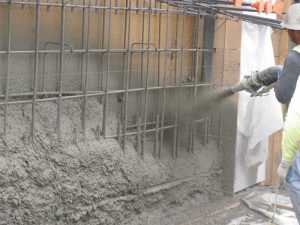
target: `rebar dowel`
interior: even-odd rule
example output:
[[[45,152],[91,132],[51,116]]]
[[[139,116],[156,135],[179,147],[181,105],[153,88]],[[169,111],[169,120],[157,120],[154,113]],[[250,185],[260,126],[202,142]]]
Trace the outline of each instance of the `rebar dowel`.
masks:
[[[164,71],[163,88],[162,107],[161,126],[162,128],[164,127],[165,111],[165,106],[166,90],[165,88],[166,84],[166,80],[168,76],[168,60],[169,54],[167,50],[165,54],[164,67]],[[167,6],[167,12],[166,31],[166,49],[170,48],[169,47],[169,7],[170,7],[168,3]],[[160,135],[160,142],[159,157],[161,157],[161,153],[163,150],[164,137],[164,133],[163,129],[162,129]],[[169,3],[169,0],[166,1]]]
[[[122,130],[121,132],[122,129],[121,118],[123,116],[119,115],[118,118],[117,131],[118,141],[121,146],[122,141],[121,143],[122,140],[121,135]]]
[[[37,79],[39,68],[39,53],[38,53],[40,38],[39,39],[40,33],[40,8],[39,4],[40,0],[37,0],[36,10],[35,27],[35,48],[34,67],[34,71],[33,86],[34,84],[33,91],[33,95],[32,112],[31,131],[31,137],[33,141],[34,139],[34,126],[35,120],[36,104],[37,94],[36,96],[37,88]]]
[[[77,128],[74,128],[74,142],[77,146],[78,144],[78,132]]]
[[[98,141],[100,141],[101,131],[100,125],[99,124],[97,125],[96,134],[97,136],[96,137]]]
[[[179,120],[181,117],[181,113],[182,95],[182,84],[184,72],[183,70],[184,66],[184,51],[186,35],[186,30],[185,32],[186,26],[185,28],[186,22],[186,14],[184,14],[183,18],[182,37],[182,42],[181,44],[182,48],[180,60],[180,71],[179,96],[178,100],[177,119],[177,125],[178,123],[177,130],[177,135],[179,138],[181,133]],[[180,146],[180,140],[181,139],[177,138],[176,151],[178,155],[178,153]],[[184,8],[185,13],[186,12],[186,8]]]
[[[129,91],[129,78],[131,74],[130,65],[131,67],[131,8],[132,0],[129,0],[129,4],[128,23],[128,31],[127,35],[128,35],[127,42],[128,54],[129,54],[127,57],[127,70],[126,79],[125,98],[124,116],[123,114],[124,121],[123,124],[123,148],[125,152],[126,145],[126,141],[127,141],[126,137],[127,129],[127,122],[128,118],[127,117],[128,109]]]
[[[107,68],[107,72],[105,84],[105,96],[103,110],[103,127],[102,129],[104,137],[108,136],[107,135],[107,128],[106,130],[107,122],[107,115],[108,97],[108,92],[109,86],[108,88],[109,83],[110,71],[111,51],[110,53],[111,41],[111,27],[112,9],[111,11],[112,4],[112,0],[109,1],[110,7],[109,12],[108,31],[108,49]]]
[[[62,4],[61,11],[61,30],[60,44],[61,42],[60,49],[60,63],[59,86],[59,94],[58,98],[57,117],[57,129],[58,141],[60,144],[61,140],[61,125],[62,97],[62,86],[64,70],[64,49],[65,31],[65,8],[64,3],[65,5],[65,0],[62,0],[63,6]]]
[[[139,116],[138,120],[137,133],[137,151],[139,155],[140,153],[142,157],[144,157],[142,147],[141,131],[142,121],[142,120]],[[143,139],[143,143],[145,143],[145,139]]]
[[[4,111],[4,116],[3,121],[4,119],[3,126],[4,124],[3,131],[4,135],[6,135],[7,131],[7,118],[9,102],[9,90],[10,82],[9,84],[10,78],[11,60],[11,39],[12,21],[12,7],[11,0],[9,0],[8,3],[8,37],[7,56],[7,70],[5,82],[5,93],[4,106],[5,104]]]
[[[146,65],[146,69],[145,88],[145,104],[144,111],[144,115],[143,119],[144,119],[143,125],[144,123],[143,130],[143,142],[142,151],[142,155],[144,155],[146,140],[147,119],[148,107],[148,96],[149,92],[148,88],[149,84],[149,69],[150,57],[150,53],[148,50],[147,54]],[[151,25],[151,9],[152,8],[149,8],[148,19],[148,33],[147,48],[150,49]],[[151,5],[152,0],[150,0],[149,5],[151,7]]]
[[[83,100],[82,119],[82,128],[84,141],[86,138],[86,118],[87,104],[88,98],[87,94],[88,84],[88,77],[89,63],[90,55],[89,51],[90,41],[90,22],[91,12],[91,8],[88,8],[87,28],[86,47],[87,52],[86,55],[85,69],[84,84],[84,95],[85,95]],[[88,2],[89,6],[91,4],[91,0],[89,0]]]
[[[173,147],[173,158],[176,158],[177,156],[176,148],[177,140],[178,136],[177,135],[178,123],[177,125],[178,119],[178,115],[179,114],[175,113],[175,123],[173,132],[174,132]]]
[[[154,157],[156,158],[158,154],[159,148],[159,115],[157,115],[156,118],[156,124],[155,129],[156,127],[155,134],[155,140],[154,153]]]

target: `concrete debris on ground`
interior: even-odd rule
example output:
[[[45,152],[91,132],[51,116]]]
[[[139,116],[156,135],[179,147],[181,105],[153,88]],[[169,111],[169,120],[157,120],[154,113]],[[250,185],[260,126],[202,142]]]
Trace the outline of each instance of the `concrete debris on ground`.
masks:
[[[243,200],[248,207],[254,210],[271,219],[272,219],[274,209],[275,201],[275,194],[273,193],[265,193],[254,191],[245,197]],[[277,199],[277,207],[274,222],[278,225],[298,225],[297,219],[293,210],[290,198],[281,194],[278,194]]]

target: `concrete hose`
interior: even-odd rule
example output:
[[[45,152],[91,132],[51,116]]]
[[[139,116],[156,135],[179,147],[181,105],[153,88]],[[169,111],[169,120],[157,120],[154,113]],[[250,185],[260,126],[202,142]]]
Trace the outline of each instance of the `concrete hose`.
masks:
[[[263,85],[264,86],[268,86],[272,84],[277,82],[279,74],[280,74],[283,68],[282,66],[276,65],[277,66],[272,66],[268,68],[261,71],[257,72],[256,76],[253,77],[253,79],[255,83],[259,83]]]

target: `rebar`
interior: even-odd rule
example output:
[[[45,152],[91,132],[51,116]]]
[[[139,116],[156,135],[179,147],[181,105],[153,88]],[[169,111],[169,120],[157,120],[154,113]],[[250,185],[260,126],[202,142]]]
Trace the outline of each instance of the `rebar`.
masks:
[[[11,105],[20,105],[31,104],[32,115],[30,136],[34,138],[38,122],[37,111],[37,104],[57,103],[56,133],[59,144],[63,142],[63,105],[65,100],[72,100],[79,104],[81,116],[77,119],[81,127],[71,128],[74,133],[70,141],[76,143],[88,139],[89,129],[94,132],[95,139],[108,138],[116,138],[125,152],[126,146],[130,144],[128,136],[134,136],[138,154],[144,157],[149,149],[146,144],[152,141],[154,157],[161,157],[167,144],[171,154],[175,159],[183,145],[180,141],[183,129],[188,128],[190,141],[190,150],[192,151],[196,138],[202,137],[219,140],[223,140],[222,133],[215,135],[206,131],[204,135],[198,135],[197,129],[207,129],[208,123],[207,117],[199,119],[200,115],[194,118],[199,90],[210,88],[212,84],[210,80],[199,80],[203,76],[201,68],[212,68],[211,62],[204,65],[200,58],[205,53],[214,56],[217,52],[210,46],[200,45],[202,34],[207,31],[200,24],[203,15],[215,16],[215,11],[209,11],[211,6],[203,6],[203,2],[189,4],[185,1],[168,1],[137,0],[136,4],[131,0],[122,1],[112,0],[93,1],[89,0],[67,1],[56,3],[49,1],[0,1],[0,7],[7,7],[7,47],[0,50],[0,55],[7,58],[7,72],[0,75],[4,90],[0,94],[0,105],[3,110],[3,133],[8,131],[8,110]],[[34,40],[34,47],[20,48],[11,41],[15,39],[12,33],[15,9],[22,10],[35,9]],[[43,33],[45,29],[42,18],[47,8],[47,13],[54,11],[61,13],[57,23],[59,39],[55,42],[47,40],[47,36]],[[26,74],[13,67],[11,57],[33,58],[32,69]],[[98,99],[102,112],[97,115],[96,122],[91,126],[88,120],[89,100],[93,97]],[[80,21],[75,27],[80,31],[70,39],[68,13],[78,13]],[[28,79],[31,88],[22,90],[15,90],[13,85],[17,79]],[[188,118],[184,118],[183,109],[188,109],[191,114]],[[117,20],[121,21],[119,29],[114,26]],[[195,39],[191,45],[192,31],[194,29]],[[70,65],[66,65],[68,56],[72,57]],[[51,63],[54,57],[57,61],[55,66]],[[219,11],[224,6],[213,7]],[[167,137],[172,137],[170,142],[165,141]],[[185,101],[192,104],[185,106]],[[270,24],[275,21],[265,21]],[[72,72],[67,72],[72,67]]]
[[[7,117],[8,113],[9,95],[9,90],[10,82],[9,84],[10,78],[11,60],[11,39],[12,21],[12,6],[11,1],[12,0],[8,1],[8,35],[7,54],[7,70],[5,82],[5,88],[4,86],[5,91],[4,108],[4,113],[3,124],[4,124],[3,131],[4,136],[7,132]]]
[[[161,157],[161,152],[163,151],[164,137],[164,132],[163,128],[165,125],[165,108],[166,94],[166,90],[165,88],[166,82],[168,75],[168,64],[169,60],[168,59],[169,55],[168,52],[165,52],[164,65],[164,72],[163,85],[162,104],[161,121],[161,125],[160,140],[159,157]],[[166,49],[170,48],[169,47],[169,9],[170,5],[168,4],[167,5],[167,10],[166,29]],[[169,3],[169,0],[167,2]]]
[[[66,0],[62,0],[63,3],[61,9],[61,22],[60,41],[61,45],[60,46],[60,66],[59,72],[60,70],[59,81],[59,91],[58,100],[57,105],[58,103],[57,110],[57,133],[58,143],[60,143],[62,138],[61,135],[61,125],[62,97],[62,88],[64,68],[64,53],[65,33],[65,10],[64,1]]]
[[[110,52],[111,40],[111,32],[112,26],[111,28],[112,20],[112,0],[109,0],[109,14],[108,33],[108,50],[107,67],[107,71],[105,85],[105,96],[103,110],[103,120],[102,125],[103,125],[102,129],[104,137],[108,136],[107,135],[107,128],[106,130],[107,122],[107,116],[108,98],[108,88],[109,90],[108,84],[109,86],[110,69],[111,51]],[[125,125],[124,126],[125,128]]]
[[[34,59],[34,67],[33,90],[33,94],[32,113],[31,132],[31,137],[33,141],[34,139],[34,135],[35,135],[34,131],[35,117],[36,108],[36,104],[37,94],[36,96],[37,88],[37,79],[39,67],[39,54],[38,52],[40,40],[39,41],[40,33],[40,5],[39,7],[40,0],[37,0],[36,10],[35,21],[35,51],[36,51]]]

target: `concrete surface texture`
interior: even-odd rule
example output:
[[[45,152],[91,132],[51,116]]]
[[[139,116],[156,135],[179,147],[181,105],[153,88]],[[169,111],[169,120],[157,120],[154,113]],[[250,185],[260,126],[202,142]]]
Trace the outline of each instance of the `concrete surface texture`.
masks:
[[[214,145],[208,145],[204,148],[199,143],[193,154],[181,151],[177,159],[173,160],[167,150],[163,153],[161,161],[153,158],[151,151],[146,151],[145,159],[142,161],[131,142],[124,153],[116,140],[112,139],[105,140],[101,138],[99,141],[95,140],[95,132],[97,122],[101,116],[101,105],[96,97],[88,101],[88,123],[87,142],[80,142],[80,133],[78,143],[76,145],[74,131],[79,125],[73,119],[80,116],[80,101],[64,101],[63,114],[63,137],[65,141],[60,147],[56,147],[55,137],[52,131],[55,120],[51,115],[56,113],[56,103],[44,103],[37,106],[37,115],[36,124],[37,134],[33,145],[29,139],[31,105],[10,106],[8,114],[9,125],[7,135],[0,138],[1,161],[0,166],[0,224],[103,224],[119,224],[125,221],[129,221],[144,210],[157,207],[164,203],[164,207],[168,207],[188,199],[192,199],[194,195],[200,196],[198,201],[207,204],[218,196],[222,196],[222,186],[220,177],[222,173],[220,154]],[[75,140],[70,143],[66,140]],[[149,141],[149,148],[152,148]]]

